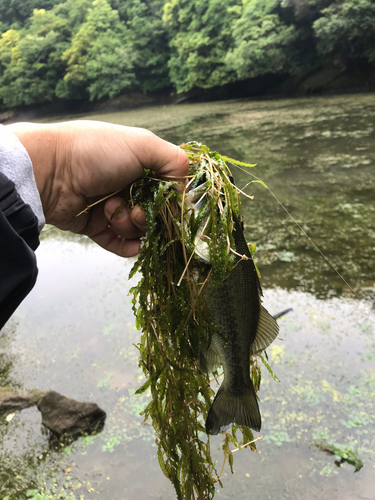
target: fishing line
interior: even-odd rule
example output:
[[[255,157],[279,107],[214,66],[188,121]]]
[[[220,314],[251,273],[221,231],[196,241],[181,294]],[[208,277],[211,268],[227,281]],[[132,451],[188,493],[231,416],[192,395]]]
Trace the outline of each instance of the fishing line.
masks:
[[[313,247],[325,260],[329,265],[346,285],[356,298],[360,300],[363,300],[355,291],[327,256],[321,250],[298,222],[291,214],[285,206],[279,199],[271,189],[259,178],[247,170],[238,165],[232,164],[237,168],[258,181],[266,188],[277,202],[287,214],[300,230],[302,234],[306,237]],[[375,318],[373,311],[370,308],[365,305],[365,306],[373,317],[373,321]]]

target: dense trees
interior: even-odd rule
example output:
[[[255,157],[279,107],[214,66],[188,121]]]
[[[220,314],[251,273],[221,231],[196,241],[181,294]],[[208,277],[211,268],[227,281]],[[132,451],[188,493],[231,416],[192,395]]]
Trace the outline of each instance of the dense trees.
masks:
[[[16,24],[23,25],[28,19],[36,8],[49,10],[62,1],[60,0],[1,0],[0,5],[0,19],[3,29],[11,27],[12,24]]]
[[[285,23],[277,12],[278,0],[256,0],[245,3],[239,18],[233,23],[232,32],[234,47],[226,53],[226,65],[235,71],[238,79],[250,78],[267,73],[292,72],[297,61],[296,55],[293,46],[298,37],[298,31],[294,25]]]
[[[58,84],[56,91],[57,97],[74,97],[78,95],[84,95],[87,90],[90,100],[119,95],[125,88],[130,88],[135,84],[134,65],[134,50],[125,24],[121,22],[117,11],[112,9],[107,0],[94,0],[92,4],[87,10],[86,19],[72,38],[70,47],[62,53],[61,59],[66,63],[66,72],[62,82]]]
[[[35,10],[29,21],[29,28],[22,31],[12,29],[5,32],[0,40],[0,62],[1,66],[0,81],[0,97],[6,106],[14,106],[20,104],[30,104],[53,99],[55,95],[54,91],[56,84],[64,74],[64,65],[61,59],[62,52],[69,44],[67,35],[64,36],[64,20],[56,16],[53,11]]]
[[[343,63],[348,59],[364,58],[370,62],[375,63],[375,3],[371,0],[347,0],[340,2],[334,3],[321,11],[322,16],[314,22],[314,29],[318,39],[318,50],[323,54],[340,56]]]
[[[138,90],[146,93],[173,87],[180,93],[195,88],[209,88],[266,74],[285,74],[296,85],[305,77],[317,70],[337,66],[344,68],[362,61],[368,64],[375,64],[375,3],[371,0],[0,0],[0,104],[3,108],[66,99],[96,100],[113,97],[130,90]]]
[[[192,2],[188,0],[173,0],[164,5],[164,21],[167,27],[170,37],[171,54],[168,65],[170,70],[170,77],[178,92],[187,91],[194,87],[208,88],[219,85],[223,85],[235,79],[235,73],[225,63],[225,58],[228,51],[233,45],[233,38],[231,32],[233,23],[238,17],[238,13],[241,8],[241,0],[200,0]]]

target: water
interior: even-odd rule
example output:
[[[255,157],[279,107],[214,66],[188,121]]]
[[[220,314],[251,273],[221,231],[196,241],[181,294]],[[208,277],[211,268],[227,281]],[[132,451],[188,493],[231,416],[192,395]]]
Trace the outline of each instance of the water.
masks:
[[[234,454],[234,476],[225,468],[222,478],[224,489],[218,488],[217,499],[375,499],[375,427],[373,405],[375,394],[375,233],[374,229],[375,193],[375,95],[359,95],[278,101],[240,101],[164,107],[89,117],[134,126],[143,126],[178,144],[194,138],[229,156],[259,165],[250,171],[264,181],[355,290],[357,298],[307,240],[268,191],[258,184],[250,184],[245,191],[256,196],[253,201],[244,200],[243,210],[247,240],[257,244],[257,263],[261,271],[265,306],[274,313],[291,306],[293,311],[280,320],[280,337],[269,350],[270,363],[281,382],[276,384],[264,369],[260,397],[264,439],[258,443],[258,454],[245,450]],[[101,435],[86,437],[57,453],[41,429],[39,412],[33,408],[19,413],[8,423],[0,418],[0,498],[18,499],[28,498],[55,498],[61,493],[71,499],[174,499],[174,491],[159,469],[152,428],[138,416],[148,395],[132,396],[143,380],[137,361],[137,351],[132,344],[139,342],[128,292],[133,283],[126,280],[133,260],[121,260],[78,236],[67,235],[48,227],[37,253],[40,272],[38,283],[0,335],[1,384],[44,390],[52,389],[76,399],[96,401],[109,415]],[[335,457],[319,449],[319,443],[348,446],[358,454],[366,465],[356,474],[352,465],[335,466]],[[237,186],[243,187],[253,178],[233,166]],[[221,469],[220,436],[210,442]]]

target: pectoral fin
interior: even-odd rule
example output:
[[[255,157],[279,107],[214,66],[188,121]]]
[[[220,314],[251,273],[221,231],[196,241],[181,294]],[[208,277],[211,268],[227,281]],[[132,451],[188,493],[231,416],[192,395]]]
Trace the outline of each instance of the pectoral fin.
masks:
[[[268,312],[262,305],[260,311],[260,315],[256,334],[255,339],[251,347],[251,354],[255,355],[267,348],[275,339],[279,332],[279,327],[276,321]]]
[[[199,362],[201,370],[207,373],[214,372],[221,363],[222,365],[225,358],[225,354],[223,344],[223,340],[218,334],[214,333],[212,336],[209,347],[204,351],[200,353]]]
[[[211,344],[209,348],[203,353],[200,353],[199,361],[200,369],[205,372],[207,373],[211,372],[211,373],[215,371],[221,363],[219,355]]]

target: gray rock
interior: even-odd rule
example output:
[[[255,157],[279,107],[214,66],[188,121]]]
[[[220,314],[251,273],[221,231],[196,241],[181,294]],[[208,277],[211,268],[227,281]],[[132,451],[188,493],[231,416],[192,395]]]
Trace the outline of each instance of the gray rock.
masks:
[[[107,414],[94,403],[86,402],[79,402],[61,395],[53,391],[49,391],[38,404],[38,408],[42,415],[42,422],[45,427],[58,436],[65,434],[69,434],[73,436],[92,430],[97,430],[98,426],[102,425]]]

